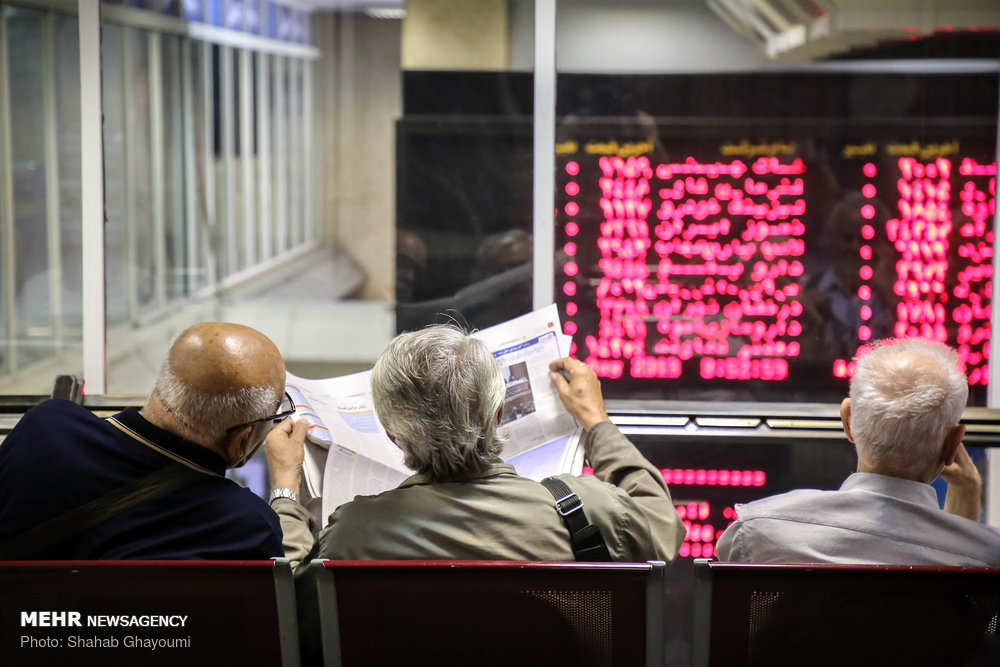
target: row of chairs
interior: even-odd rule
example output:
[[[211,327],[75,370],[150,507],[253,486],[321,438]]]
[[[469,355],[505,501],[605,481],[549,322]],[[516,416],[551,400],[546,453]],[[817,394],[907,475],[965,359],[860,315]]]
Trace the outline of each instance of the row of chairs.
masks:
[[[621,564],[436,561],[316,561],[294,579],[286,559],[269,562],[121,561],[117,562],[0,562],[0,665],[329,665],[538,666],[609,667],[664,664],[664,601],[669,594],[663,563]],[[956,665],[999,664],[996,646],[1000,608],[1000,569],[806,565],[737,565],[698,560],[696,566],[692,664],[697,667],[727,665]]]

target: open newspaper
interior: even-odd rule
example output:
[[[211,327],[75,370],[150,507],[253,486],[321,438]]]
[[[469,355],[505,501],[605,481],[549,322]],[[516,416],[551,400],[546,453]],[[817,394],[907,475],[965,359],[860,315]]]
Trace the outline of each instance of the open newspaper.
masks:
[[[370,386],[370,371],[340,377],[315,380],[288,375],[286,388],[296,405],[296,417],[309,421],[303,476],[304,493],[311,509],[325,522],[334,509],[358,495],[371,495],[393,488],[413,473],[404,466],[402,453],[388,438],[375,413]],[[562,334],[554,305],[473,334],[487,345],[500,365],[506,388],[503,415],[499,432],[509,438],[501,456],[521,474],[536,480],[564,472],[577,474],[582,470],[583,454],[576,421],[567,413],[549,376],[548,363],[567,354],[569,338]]]

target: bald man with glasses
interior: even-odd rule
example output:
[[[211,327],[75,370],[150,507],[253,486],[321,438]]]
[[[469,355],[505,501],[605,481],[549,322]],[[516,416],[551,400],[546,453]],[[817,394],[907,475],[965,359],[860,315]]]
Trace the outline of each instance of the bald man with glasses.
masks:
[[[174,340],[145,405],[103,419],[69,400],[50,399],[27,411],[0,446],[0,559],[265,559],[283,554],[278,518],[265,501],[225,477],[226,469],[242,466],[256,452],[272,428],[295,411],[284,391],[285,365],[277,348],[265,335],[241,325],[209,322],[191,326]]]

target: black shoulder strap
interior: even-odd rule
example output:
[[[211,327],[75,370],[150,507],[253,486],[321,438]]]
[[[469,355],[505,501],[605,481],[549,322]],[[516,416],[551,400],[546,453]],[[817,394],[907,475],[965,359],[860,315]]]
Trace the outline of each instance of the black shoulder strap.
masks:
[[[125,485],[107,494],[5,540],[0,546],[0,560],[10,560],[25,559],[46,548],[80,534],[149,499],[194,481],[205,475],[187,466],[174,463]]]
[[[563,481],[553,478],[547,478],[540,483],[551,493],[555,500],[555,509],[559,513],[570,532],[572,549],[577,561],[584,562],[611,562],[611,557],[599,527],[589,522],[583,509],[583,502]]]

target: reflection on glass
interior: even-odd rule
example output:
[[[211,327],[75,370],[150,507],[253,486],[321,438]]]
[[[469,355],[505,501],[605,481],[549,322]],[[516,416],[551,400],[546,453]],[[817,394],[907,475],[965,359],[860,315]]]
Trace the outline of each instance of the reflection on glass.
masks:
[[[127,162],[123,52],[123,28],[113,24],[105,24],[102,28],[102,86],[104,125],[103,130],[105,169],[105,181],[104,185],[106,218],[105,237],[106,320],[110,326],[125,323],[129,317],[128,237],[128,209],[127,188],[128,166]]]
[[[240,97],[243,86],[242,73],[243,63],[238,49],[228,49],[226,58],[232,69],[230,77],[232,84],[231,94],[227,100],[228,107],[231,118],[231,134],[228,142],[224,144],[227,181],[231,187],[226,196],[229,211],[227,219],[227,231],[229,240],[225,250],[230,261],[227,271],[229,275],[239,272],[246,264],[244,235],[250,231],[245,226],[243,199],[242,195],[244,186],[242,163],[248,157],[242,154],[241,134],[244,129],[242,123]]]
[[[184,141],[183,130],[183,89],[181,77],[180,38],[164,34],[162,38],[163,106],[164,210],[165,223],[164,228],[166,261],[165,290],[167,301],[173,301],[186,295],[187,261],[185,244],[183,158]]]
[[[188,247],[195,251],[188,255],[187,275],[190,294],[208,286],[213,277],[209,274],[207,256],[208,244],[206,240],[209,229],[209,201],[207,190],[210,176],[204,166],[212,149],[210,140],[212,129],[209,115],[205,113],[210,98],[206,97],[206,85],[211,86],[211,80],[206,81],[206,64],[210,73],[210,64],[205,62],[206,52],[210,58],[211,50],[198,42],[185,43],[184,48],[190,49],[191,59],[191,103],[185,107],[191,115],[185,119],[192,134],[189,140],[193,153],[186,162],[194,170],[186,176],[195,183],[188,191],[193,194],[193,201],[187,210],[186,228]]]
[[[404,113],[396,128],[397,141],[396,324],[398,331],[414,330],[432,322],[452,317],[473,327],[483,328],[531,310],[532,244],[532,74],[509,72],[411,72],[404,73]]]
[[[115,23],[116,17],[104,17],[101,45],[104,162],[106,323],[109,393],[145,391],[152,371],[141,357],[143,346],[194,320],[221,316],[222,300],[210,298],[231,288],[226,278],[267,279],[271,263],[296,246],[315,240],[315,229],[306,234],[304,169],[306,138],[302,125],[306,71],[297,55],[274,55],[198,42],[194,39]],[[11,216],[4,216],[0,233],[3,279],[0,283],[0,391],[40,393],[50,390],[54,374],[81,372],[82,282],[81,172],[93,165],[80,157],[80,58],[78,24],[74,16],[4,6],[5,32],[3,45],[9,68],[3,116],[9,119],[9,179]]]
[[[842,71],[697,75],[561,75],[557,152],[556,245],[568,255],[556,267],[557,296],[565,331],[575,336],[575,352],[602,376],[605,397],[730,401],[836,402],[846,394],[855,356],[879,338],[920,336],[952,344],[966,365],[972,405],[984,404],[988,374],[993,189],[996,149],[996,76],[972,73],[884,72],[846,68]],[[883,92],[842,102],[858,90]]]
[[[285,234],[288,205],[287,174],[287,162],[289,154],[287,141],[288,115],[286,109],[287,92],[286,79],[286,64],[288,59],[282,56],[274,56],[272,63],[271,77],[273,90],[271,103],[272,115],[272,125],[274,133],[272,160],[272,166],[274,189],[273,197],[274,231],[274,247],[276,252],[282,252],[287,248]]]
[[[77,17],[54,14],[52,18],[54,25],[56,113],[59,195],[59,259],[61,280],[56,287],[60,296],[61,305],[52,315],[61,321],[61,339],[58,343],[67,362],[63,370],[68,371],[82,366],[81,350],[82,324],[82,264],[81,197],[80,107],[79,30]]]
[[[10,132],[13,181],[14,242],[15,342],[11,352],[16,367],[23,367],[52,353],[51,297],[49,287],[50,272],[46,218],[46,166],[42,48],[43,40],[43,13],[7,8],[6,12],[9,53],[23,56],[10,59],[10,100],[17,100],[10,108]]]
[[[290,119],[290,131],[289,142],[293,155],[300,156],[305,155],[305,147],[303,141],[303,110],[302,61],[293,60],[288,71],[288,107]],[[303,229],[302,204],[305,198],[305,193],[303,189],[304,181],[302,177],[302,161],[298,159],[289,161],[289,198],[291,226],[289,230],[289,243],[291,247],[302,242],[304,236]]]
[[[147,30],[125,29],[124,75],[124,93],[123,100],[126,125],[126,157],[128,185],[128,200],[126,223],[128,243],[126,255],[128,263],[126,270],[129,280],[130,299],[136,305],[130,314],[133,318],[155,307],[156,287],[155,281],[156,265],[152,177],[149,38]]]
[[[11,7],[4,7],[7,39],[0,47],[7,51],[9,116],[10,161],[9,166],[12,219],[0,223],[0,254],[3,258],[0,281],[0,320],[4,332],[0,340],[0,392],[43,393],[50,390],[56,373],[76,372],[80,365],[80,203],[79,76],[76,18]]]

